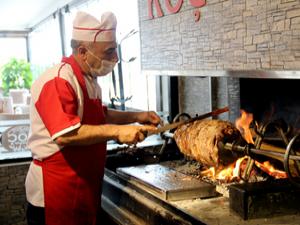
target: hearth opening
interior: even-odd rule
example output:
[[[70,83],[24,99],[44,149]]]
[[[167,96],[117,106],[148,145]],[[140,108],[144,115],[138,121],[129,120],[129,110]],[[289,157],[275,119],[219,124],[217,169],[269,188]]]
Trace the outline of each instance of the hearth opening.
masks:
[[[282,120],[286,122],[290,126],[297,130],[300,130],[300,101],[299,94],[300,80],[296,79],[262,79],[244,78],[240,78],[240,100],[241,108],[248,112],[253,114],[254,120],[260,122],[258,123],[277,120]]]

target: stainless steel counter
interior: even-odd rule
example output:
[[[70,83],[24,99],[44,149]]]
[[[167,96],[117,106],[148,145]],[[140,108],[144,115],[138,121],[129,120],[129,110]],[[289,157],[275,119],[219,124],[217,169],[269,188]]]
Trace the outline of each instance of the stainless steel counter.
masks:
[[[106,170],[104,179],[103,196],[103,200],[102,204],[105,211],[116,220],[120,224],[144,224],[153,225],[162,224],[166,225],[171,224],[186,224],[193,225],[197,224],[222,225],[275,225],[280,225],[284,224],[289,225],[298,225],[300,221],[300,214],[284,215],[270,215],[272,217],[255,219],[244,220],[229,208],[229,198],[221,196],[203,199],[199,198],[173,201],[158,197],[152,192],[148,191],[140,186],[135,180],[128,179],[110,170]]]

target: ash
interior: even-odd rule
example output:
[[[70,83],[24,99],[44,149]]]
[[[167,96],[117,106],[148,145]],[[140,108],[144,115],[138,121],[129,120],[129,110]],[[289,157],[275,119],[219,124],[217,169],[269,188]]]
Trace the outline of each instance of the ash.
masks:
[[[193,177],[218,186],[223,186],[226,190],[228,185],[239,183],[243,183],[244,181],[239,177],[234,178],[231,180],[219,180],[212,177],[201,174],[201,172],[208,169],[207,167],[201,164],[201,163],[194,160],[186,157],[185,159],[179,160],[163,162],[161,164],[186,175],[192,176]],[[265,174],[261,173],[261,171],[259,170],[254,169],[248,181],[246,182],[255,182],[264,181],[270,178],[270,177]]]

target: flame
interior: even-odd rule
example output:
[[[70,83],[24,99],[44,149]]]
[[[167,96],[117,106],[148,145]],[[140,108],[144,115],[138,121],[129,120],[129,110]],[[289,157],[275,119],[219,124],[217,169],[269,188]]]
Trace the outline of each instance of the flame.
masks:
[[[239,179],[239,176],[241,164],[244,160],[244,159],[249,158],[246,156],[241,158],[240,158],[235,162],[224,168],[220,168],[216,171],[217,170],[213,167],[209,168],[209,169],[202,172],[201,175],[220,180],[229,182],[234,180]],[[254,144],[254,143],[251,132],[249,128],[249,126],[253,120],[253,114],[247,113],[243,110],[241,110],[241,117],[236,120],[236,126],[239,130],[247,142],[250,143]]]
[[[201,172],[201,176],[205,176],[211,178],[213,178],[217,180],[228,182],[230,182],[234,180],[239,180],[240,170],[241,165],[245,158],[246,159],[247,159],[246,155],[245,157],[240,158],[235,162],[224,168],[222,168],[216,171],[215,167],[211,167],[208,169]]]
[[[233,163],[226,167],[219,168],[211,167],[208,169],[201,172],[201,177],[207,177],[213,180],[218,180],[224,182],[231,182],[240,180],[240,171],[243,170],[243,166],[245,166],[244,160],[248,160],[250,158],[247,156],[243,156],[245,157],[240,158]],[[254,144],[253,137],[250,129],[250,125],[253,120],[253,114],[247,112],[241,109],[241,117],[236,120],[236,127],[241,133],[244,139],[249,143]],[[287,178],[287,174],[283,171],[278,170],[273,167],[269,161],[262,163],[255,161],[256,166],[271,176],[278,178]]]
[[[243,162],[246,164],[246,161],[243,160],[247,160],[249,158],[246,156],[241,158],[240,158],[235,162],[224,168],[216,169],[215,167],[211,167],[208,169],[201,172],[201,177],[207,177],[213,180],[217,180],[226,183],[240,180],[240,171],[243,170],[243,165],[242,167]],[[277,179],[287,178],[287,176],[286,172],[279,170],[275,169],[273,165],[268,161],[266,161],[262,163],[255,161],[255,165],[263,171],[273,177]]]
[[[253,114],[247,112],[243,110],[241,110],[241,117],[236,120],[236,125],[237,129],[239,129],[243,136],[245,140],[249,143],[255,144],[254,143],[253,138],[249,126],[250,128],[250,125],[253,120]],[[287,174],[285,172],[278,170],[277,170],[271,165],[269,161],[263,162],[265,163],[260,163],[256,161],[255,162],[256,166],[271,176],[275,177],[276,178],[287,178]]]
[[[261,170],[265,172],[271,176],[272,176],[278,179],[281,178],[286,178],[288,177],[286,173],[286,172],[279,170],[275,169],[274,166],[271,165],[269,161],[266,161],[262,163],[255,161],[255,165],[261,169]]]
[[[249,126],[250,128],[250,125],[253,120],[253,114],[247,112],[243,110],[241,110],[241,117],[236,120],[235,124],[238,130],[240,131],[244,138],[247,142],[247,143],[251,143],[254,144],[253,138]]]
[[[202,176],[211,177],[209,178],[215,177],[216,172],[215,167],[211,167],[203,171],[201,171],[201,176]]]

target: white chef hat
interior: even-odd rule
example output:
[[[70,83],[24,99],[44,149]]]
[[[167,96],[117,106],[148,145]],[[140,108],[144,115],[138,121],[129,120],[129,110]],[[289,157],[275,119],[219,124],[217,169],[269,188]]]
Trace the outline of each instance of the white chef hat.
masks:
[[[103,13],[101,17],[101,21],[100,21],[93,16],[87,13],[80,11],[78,12],[77,12],[76,16],[73,22],[73,27],[72,38],[73,40],[84,41],[94,42],[109,41],[116,41],[116,31],[117,21],[115,15],[111,12],[107,12]]]

